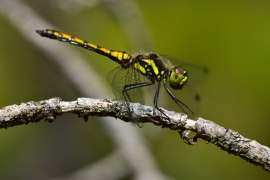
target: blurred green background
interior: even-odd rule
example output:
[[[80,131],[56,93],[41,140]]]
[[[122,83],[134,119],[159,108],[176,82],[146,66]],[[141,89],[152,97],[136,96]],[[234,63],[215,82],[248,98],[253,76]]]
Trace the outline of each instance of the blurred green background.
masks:
[[[269,123],[270,87],[269,75],[270,59],[270,1],[241,0],[237,1],[205,1],[195,0],[191,1],[163,0],[148,1],[140,0],[133,1],[138,7],[144,22],[143,26],[148,28],[154,46],[135,47],[130,45],[128,38],[122,27],[103,1],[90,6],[70,6],[67,2],[61,5],[61,1],[42,1],[28,0],[24,2],[45,19],[65,32],[111,49],[122,50],[133,52],[144,50],[173,56],[187,62],[207,67],[210,71],[203,83],[196,87],[201,96],[202,101],[199,116],[213,121],[220,125],[234,130],[248,138],[253,139],[266,146],[270,146]],[[64,115],[52,123],[44,122],[15,127],[0,131],[0,179],[31,179],[57,177],[80,168],[96,161],[109,154],[113,149],[110,139],[101,129],[98,119],[91,117],[87,123],[73,115]],[[2,15],[0,19],[0,57],[1,61],[0,74],[1,89],[0,90],[0,107],[30,101],[37,101],[57,96],[66,101],[72,101],[81,96],[66,78],[58,66],[51,62],[44,53],[33,45],[21,32]],[[150,148],[161,171],[165,174],[176,179],[269,179],[270,175],[260,167],[257,167],[200,140],[194,148],[183,143],[176,132],[146,124],[139,132],[145,134]],[[105,58],[89,51],[73,46],[76,50],[89,60],[88,64],[96,69],[102,79],[106,82],[106,75],[116,64]],[[32,27],[34,30],[27,32],[32,36],[39,36],[35,33],[35,29],[44,29],[52,27]],[[71,46],[57,41],[50,41],[61,46]],[[40,43],[44,42],[45,38],[40,38]],[[62,148],[67,149],[63,153]],[[45,173],[50,170],[50,174]]]

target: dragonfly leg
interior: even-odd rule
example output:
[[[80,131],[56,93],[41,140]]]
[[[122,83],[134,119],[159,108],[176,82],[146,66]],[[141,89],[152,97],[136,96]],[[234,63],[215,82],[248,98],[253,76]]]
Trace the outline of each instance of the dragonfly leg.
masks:
[[[154,104],[155,108],[163,114],[167,120],[170,120],[170,118],[166,115],[162,109],[158,107],[158,100],[160,89],[160,82],[158,82],[158,86],[156,90],[156,92],[154,98]],[[154,116],[156,116],[155,111],[154,112]]]
[[[136,88],[140,88],[146,86],[150,86],[154,84],[156,82],[152,81],[154,82],[148,82],[135,84],[125,85],[122,92],[124,99],[126,103],[126,105],[130,114],[131,117],[133,115],[131,115],[132,113],[128,102],[131,102],[132,101],[128,93],[128,91]]]
[[[188,114],[190,113],[187,113],[183,107],[183,106],[187,109],[193,114],[193,111],[184,103],[178,99],[176,97],[168,88],[166,84],[167,83],[164,83],[164,87],[167,92],[170,96],[176,103],[181,109],[184,113]]]

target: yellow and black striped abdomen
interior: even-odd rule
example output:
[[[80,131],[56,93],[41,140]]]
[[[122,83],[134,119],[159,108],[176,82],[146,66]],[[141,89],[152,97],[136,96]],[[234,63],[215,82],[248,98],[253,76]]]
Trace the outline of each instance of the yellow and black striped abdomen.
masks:
[[[96,45],[83,40],[74,36],[61,32],[55,30],[48,29],[44,30],[37,30],[35,31],[43,37],[46,37],[52,39],[58,40],[62,42],[68,42],[74,45],[80,46],[86,49],[91,50],[97,53],[108,57],[114,61],[124,66],[129,63],[132,57],[131,56],[129,53],[122,51],[110,50]]]

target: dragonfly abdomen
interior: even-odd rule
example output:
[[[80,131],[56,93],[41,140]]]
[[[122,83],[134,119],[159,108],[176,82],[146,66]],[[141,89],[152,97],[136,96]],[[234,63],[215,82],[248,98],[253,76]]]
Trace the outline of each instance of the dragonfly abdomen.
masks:
[[[103,47],[98,46],[94,44],[88,42],[76,37],[65,33],[50,29],[45,29],[47,30],[36,30],[37,33],[44,37],[48,37],[48,38],[57,40],[63,42],[69,42],[69,43],[74,45],[83,47],[84,48],[95,52],[102,55],[106,56],[119,64],[123,65],[121,66],[126,66],[130,61],[132,57],[129,53],[122,51],[111,50]]]

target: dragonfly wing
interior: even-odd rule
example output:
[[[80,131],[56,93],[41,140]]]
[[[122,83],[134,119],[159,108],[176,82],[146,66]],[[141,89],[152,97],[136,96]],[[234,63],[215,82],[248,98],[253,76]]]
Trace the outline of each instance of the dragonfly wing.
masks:
[[[138,84],[139,83],[145,82],[144,79],[145,79],[143,75],[142,75],[134,69],[130,68],[125,69],[120,66],[108,73],[108,80],[112,87],[113,92],[117,100],[118,99],[123,101],[134,102],[138,102],[142,104],[144,104],[144,88],[136,88],[128,90],[127,93],[126,100],[123,95],[123,90],[126,85]]]

